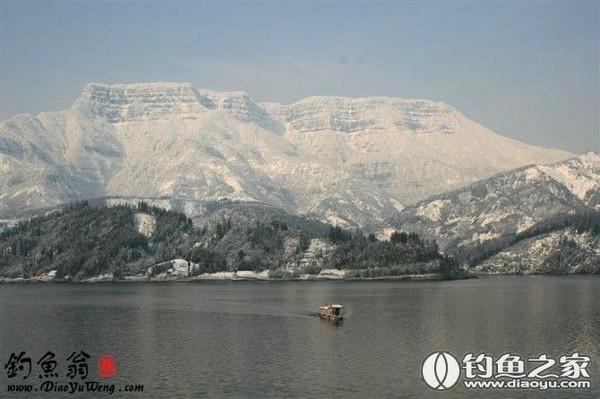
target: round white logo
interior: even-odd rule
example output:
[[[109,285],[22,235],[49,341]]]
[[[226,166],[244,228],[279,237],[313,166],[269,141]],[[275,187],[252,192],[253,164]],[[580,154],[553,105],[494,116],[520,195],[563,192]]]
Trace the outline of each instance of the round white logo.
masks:
[[[422,377],[426,384],[433,389],[440,390],[447,390],[454,386],[460,377],[460,366],[456,358],[451,354],[447,352],[434,352],[425,359],[422,365]]]

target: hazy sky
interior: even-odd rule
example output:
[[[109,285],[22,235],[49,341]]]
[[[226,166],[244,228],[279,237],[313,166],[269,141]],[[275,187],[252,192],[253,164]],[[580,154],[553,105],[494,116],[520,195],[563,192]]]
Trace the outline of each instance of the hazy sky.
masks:
[[[475,120],[505,135],[530,143],[576,151],[600,150],[599,92],[600,2],[458,2],[298,3],[268,2],[252,3],[130,2],[126,4],[81,2],[24,3],[1,0],[0,116],[4,119],[17,113],[64,109],[72,103],[86,83],[92,81],[110,83],[153,81],[190,81],[198,87],[219,90],[244,90],[257,100],[288,103],[310,95],[368,96],[379,95],[433,99],[447,102]]]

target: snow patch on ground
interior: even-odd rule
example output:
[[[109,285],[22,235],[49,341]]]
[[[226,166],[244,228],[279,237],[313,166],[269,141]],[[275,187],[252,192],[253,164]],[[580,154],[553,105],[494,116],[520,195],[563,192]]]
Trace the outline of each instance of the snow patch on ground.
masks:
[[[416,214],[417,216],[424,217],[432,221],[439,221],[441,218],[441,211],[444,206],[450,202],[447,200],[433,200],[425,206],[417,208]]]
[[[380,240],[389,240],[391,236],[397,229],[391,228],[385,228],[377,234],[377,238]]]
[[[580,160],[584,167],[583,169],[569,162],[556,165],[544,166],[540,166],[541,169],[555,180],[562,184],[566,187],[581,200],[585,200],[588,192],[596,190],[600,190],[600,176],[597,172],[600,168],[600,157],[596,154],[590,153],[582,156]]]
[[[269,280],[269,270],[259,272],[249,271],[226,272],[204,273],[194,277],[193,279],[198,280]]]
[[[539,179],[541,174],[540,170],[535,167],[530,167],[532,168],[528,168],[525,172],[525,178],[527,182],[534,181]]]
[[[323,269],[319,274],[320,276],[333,278],[334,279],[343,279],[347,273],[343,270],[333,269]]]
[[[497,210],[487,213],[481,222],[481,226],[485,226],[489,224],[497,222],[511,215],[507,214],[509,213],[505,213],[499,210]]]
[[[535,223],[534,219],[528,216],[524,216],[519,222],[517,226],[517,233],[520,233],[528,229],[534,225]]]
[[[298,263],[300,268],[303,268],[315,266],[319,266],[322,262],[323,257],[330,252],[333,248],[333,246],[323,239],[319,239],[315,238],[310,240],[310,244],[304,253]]]
[[[472,239],[474,241],[484,242],[487,241],[491,240],[500,236],[502,234],[490,232],[486,232],[484,233],[477,233],[473,234]]]
[[[336,215],[329,215],[326,217],[326,221],[331,224],[335,226],[339,226],[344,227],[350,226],[350,224],[344,219]]]
[[[187,277],[199,266],[184,259],[178,258],[170,261],[161,263],[147,269],[147,274],[151,275],[154,268],[168,264],[169,268],[165,271],[157,274],[153,277],[157,279],[182,278]]]
[[[81,282],[88,283],[104,282],[113,280],[113,273],[104,273],[106,274],[101,274],[97,276],[88,278],[81,281]]]
[[[405,209],[405,207],[402,203],[395,199],[391,198],[390,197],[390,201],[396,210],[400,212],[401,211],[404,209]]]
[[[238,271],[235,273],[235,277],[239,279],[263,280],[268,280],[269,277],[268,270],[266,270],[261,272],[247,271]]]
[[[215,273],[204,273],[200,275],[195,277],[195,279],[202,280],[233,280],[235,276],[235,272],[217,272]]]
[[[47,282],[52,281],[55,279],[57,271],[55,270],[51,270],[49,271],[41,274],[32,278],[33,281],[43,282]]]
[[[138,232],[147,237],[150,237],[154,231],[156,226],[156,221],[155,217],[144,213],[135,213],[135,226]]]

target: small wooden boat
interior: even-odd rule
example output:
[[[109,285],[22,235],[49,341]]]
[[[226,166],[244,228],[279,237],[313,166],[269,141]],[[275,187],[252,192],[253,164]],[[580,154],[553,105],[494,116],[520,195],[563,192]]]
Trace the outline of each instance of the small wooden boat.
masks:
[[[324,319],[335,321],[341,321],[343,318],[344,306],[337,304],[326,304],[319,307],[319,316]]]

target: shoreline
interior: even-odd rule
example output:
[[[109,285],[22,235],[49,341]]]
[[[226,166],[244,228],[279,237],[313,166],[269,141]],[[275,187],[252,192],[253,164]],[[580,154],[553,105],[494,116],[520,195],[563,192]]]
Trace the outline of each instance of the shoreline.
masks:
[[[111,276],[103,275],[76,281],[68,279],[57,279],[44,276],[38,276],[30,278],[18,278],[0,277],[0,285],[5,284],[94,284],[120,283],[129,284],[136,283],[140,284],[151,283],[232,282],[308,282],[331,281],[410,281],[414,282],[423,281],[452,281],[476,279],[511,277],[559,277],[582,276],[597,276],[597,274],[530,274],[508,273],[488,273],[468,272],[462,278],[446,279],[439,273],[432,273],[397,275],[387,275],[370,277],[350,276],[345,276],[341,274],[324,274],[312,275],[306,274],[289,277],[269,277],[267,272],[243,272],[220,272],[189,277],[170,277],[160,276],[156,277],[140,276],[127,276],[121,279],[116,279]],[[347,269],[339,272],[344,272],[351,269]]]
[[[445,281],[442,275],[435,273],[400,275],[379,276],[373,277],[363,277],[332,275],[301,275],[289,278],[281,277],[269,277],[259,273],[255,276],[244,274],[238,276],[233,272],[229,272],[227,276],[219,275],[219,273],[189,277],[157,277],[135,276],[128,276],[122,279],[109,278],[108,276],[100,278],[94,277],[78,281],[73,281],[69,279],[52,279],[40,277],[26,278],[14,278],[0,277],[0,284],[92,284],[115,283],[147,283],[212,282],[245,282],[249,281],[262,282],[286,282],[290,281],[303,282],[326,281]],[[462,279],[476,278],[473,275]]]
[[[348,282],[371,281],[425,282],[430,281],[459,281],[477,279],[511,278],[544,277],[552,278],[577,277],[588,276],[586,277],[600,276],[596,274],[509,274],[503,274],[495,273],[493,274],[473,274],[463,278],[455,279],[445,279],[438,275],[413,275],[391,276],[365,277],[331,278],[326,278],[315,276],[312,278],[275,278],[259,279],[247,278],[213,279],[185,278],[175,279],[138,278],[102,280],[94,281],[74,281],[58,279],[54,280],[29,279],[17,278],[0,278],[0,285],[11,285],[16,284],[38,285],[52,284],[56,285],[67,284],[77,285],[118,284],[193,283],[257,282],[266,283],[291,282]]]

